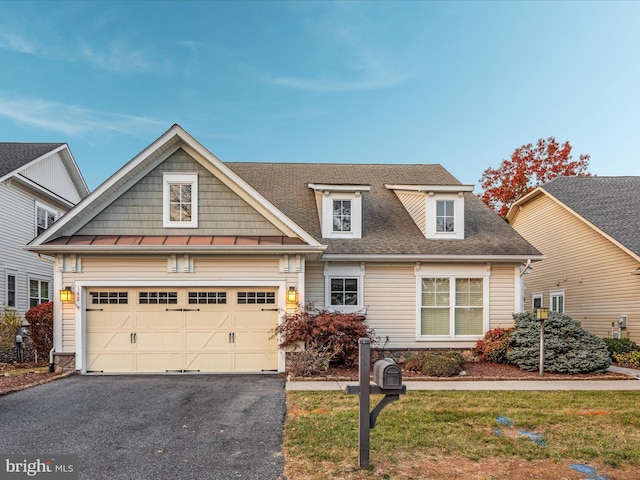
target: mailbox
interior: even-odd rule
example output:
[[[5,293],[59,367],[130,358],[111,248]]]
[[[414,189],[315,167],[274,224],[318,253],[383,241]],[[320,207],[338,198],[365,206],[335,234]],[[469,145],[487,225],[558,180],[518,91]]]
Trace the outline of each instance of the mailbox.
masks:
[[[400,367],[391,359],[380,359],[374,364],[373,377],[374,382],[382,389],[397,389],[402,388],[402,376]]]

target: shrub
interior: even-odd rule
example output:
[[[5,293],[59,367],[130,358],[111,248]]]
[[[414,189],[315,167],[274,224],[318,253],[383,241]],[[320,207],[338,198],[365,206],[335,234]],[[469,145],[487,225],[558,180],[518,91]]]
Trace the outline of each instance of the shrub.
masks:
[[[451,351],[446,352],[440,352],[436,353],[432,352],[413,356],[409,358],[405,364],[405,369],[411,371],[416,371],[428,376],[445,377],[449,377],[460,374],[464,367],[464,360],[462,356],[459,352]]]
[[[609,352],[612,360],[615,360],[615,355],[640,351],[640,346],[636,343],[628,338],[621,338],[617,339],[611,338],[603,338],[603,340],[607,346]]]
[[[580,324],[567,315],[551,312],[544,325],[545,340],[544,345],[544,369],[549,372],[570,373],[595,373],[605,371],[612,364],[606,344],[598,337],[582,328]],[[526,371],[536,371],[539,367],[540,333],[540,323],[536,318],[535,311],[514,315],[516,328],[511,334],[511,349],[507,355],[508,360]]]
[[[284,320],[275,330],[275,334],[279,334],[283,337],[278,347],[285,349],[296,349],[302,347],[306,354],[301,356],[296,362],[300,360],[309,363],[307,374],[311,374],[326,370],[331,366],[341,366],[350,367],[358,364],[359,338],[369,338],[372,346],[376,344],[376,338],[373,330],[366,323],[364,316],[353,313],[329,312],[325,310],[317,312],[311,304],[298,309],[295,313],[286,314]]]
[[[53,302],[46,302],[37,306],[30,308],[25,315],[25,319],[29,322],[29,334],[39,358],[48,358],[49,352],[53,346]]]
[[[640,368],[640,351],[632,351],[630,352],[622,353],[618,353],[614,354],[614,359],[620,366],[630,368]]]
[[[15,347],[15,337],[22,324],[22,319],[16,311],[12,310],[8,310],[3,307],[0,310],[0,353],[11,348]]]
[[[476,343],[475,352],[482,360],[493,363],[508,363],[507,354],[510,344],[510,335],[514,328],[497,328],[487,332],[482,340],[480,340]]]

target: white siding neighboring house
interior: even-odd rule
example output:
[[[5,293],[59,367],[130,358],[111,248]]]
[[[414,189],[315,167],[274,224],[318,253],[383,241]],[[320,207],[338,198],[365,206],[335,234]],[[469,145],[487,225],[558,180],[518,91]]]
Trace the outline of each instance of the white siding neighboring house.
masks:
[[[544,257],[472,193],[473,187],[461,184],[440,165],[382,165],[283,163],[224,163],[176,124],[88,196],[82,203],[31,243],[27,249],[56,257],[55,291],[68,286],[75,292],[73,301],[62,304],[56,298],[55,343],[57,365],[70,362],[81,372],[171,372],[176,371],[237,372],[284,371],[285,359],[271,330],[299,304],[313,302],[318,308],[364,312],[386,349],[470,348],[488,329],[513,324],[512,313],[522,306],[521,275],[524,264]]]
[[[0,149],[0,303],[5,308],[17,310],[22,316],[32,306],[53,299],[53,258],[40,257],[33,252],[26,251],[22,247],[48,228],[89,193],[87,187],[68,146],[63,143],[2,143]]]

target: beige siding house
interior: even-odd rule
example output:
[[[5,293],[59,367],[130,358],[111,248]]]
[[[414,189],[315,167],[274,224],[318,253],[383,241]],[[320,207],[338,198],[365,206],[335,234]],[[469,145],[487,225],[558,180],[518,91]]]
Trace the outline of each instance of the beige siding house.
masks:
[[[547,307],[555,311],[562,311],[582,323],[583,327],[602,337],[627,336],[636,341],[640,341],[640,219],[638,213],[640,177],[561,177],[536,189],[513,205],[507,215],[511,225],[545,256],[545,260],[535,264],[529,274],[525,275],[525,308]]]
[[[512,312],[522,309],[522,266],[543,256],[476,197],[471,186],[462,185],[440,165],[389,165],[277,163],[226,163],[219,160],[178,125],[174,126],[123,167],[44,234],[26,248],[55,257],[54,289],[73,298],[56,301],[55,336],[56,360],[60,366],[69,365],[82,372],[244,372],[285,371],[285,359],[271,333],[286,313],[310,302],[318,309],[365,313],[385,349],[470,348],[490,328],[512,324]]]
[[[53,258],[38,257],[35,253],[23,250],[22,246],[44,231],[89,193],[87,187],[68,146],[63,143],[28,143],[0,142],[0,307],[15,311],[22,315],[31,307],[50,300],[52,296],[53,268]]]

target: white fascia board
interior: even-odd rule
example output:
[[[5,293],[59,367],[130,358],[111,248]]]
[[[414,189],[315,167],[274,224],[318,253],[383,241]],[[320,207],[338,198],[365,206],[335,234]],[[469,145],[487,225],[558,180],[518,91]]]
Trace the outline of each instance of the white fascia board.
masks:
[[[338,254],[324,254],[319,261],[361,262],[440,262],[471,263],[481,262],[502,263],[508,263],[521,262],[529,260],[534,261],[540,261],[545,259],[546,257],[542,255],[537,256],[525,255],[424,255],[360,255]]]
[[[370,185],[356,185],[334,184],[322,184],[308,183],[308,187],[316,191],[346,192],[355,192],[370,191]]]
[[[385,187],[390,190],[395,190],[415,192],[442,192],[444,193],[473,192],[474,188],[474,185],[412,185],[390,184],[385,184]]]

